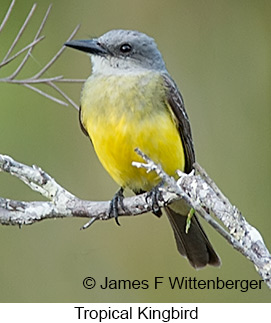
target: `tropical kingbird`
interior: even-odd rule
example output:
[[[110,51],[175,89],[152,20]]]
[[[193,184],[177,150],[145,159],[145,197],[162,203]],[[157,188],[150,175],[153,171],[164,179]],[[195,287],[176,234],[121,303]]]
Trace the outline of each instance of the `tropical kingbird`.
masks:
[[[80,122],[83,132],[89,136],[100,161],[106,170],[121,187],[119,192],[112,201],[120,204],[123,190],[126,186],[137,194],[147,191],[152,191],[160,182],[159,177],[153,172],[148,173],[131,165],[133,161],[144,162],[135,152],[135,148],[139,148],[156,163],[161,165],[168,175],[176,177],[176,169],[189,173],[192,169],[195,158],[189,119],[185,110],[182,96],[173,80],[166,69],[165,64],[154,40],[145,34],[136,31],[124,30],[111,30],[98,38],[87,40],[75,40],[69,41],[64,45],[89,53],[92,64],[92,73],[85,83],[81,95]],[[216,266],[220,265],[220,260],[215,252],[195,215],[192,217],[191,226],[186,234],[186,223],[190,208],[182,199],[164,208],[166,212],[173,229],[179,251],[182,255],[187,257],[191,265],[196,268],[204,267],[208,264]]]

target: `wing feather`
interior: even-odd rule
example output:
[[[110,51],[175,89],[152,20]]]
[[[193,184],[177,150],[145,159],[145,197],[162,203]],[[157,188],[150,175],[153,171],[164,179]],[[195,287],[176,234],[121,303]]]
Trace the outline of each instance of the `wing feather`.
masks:
[[[179,132],[182,142],[185,153],[185,172],[188,173],[193,169],[193,165],[195,161],[195,155],[190,124],[189,119],[184,106],[184,102],[182,96],[175,83],[168,74],[163,74],[163,79],[166,90],[167,97],[168,103],[176,119]]]

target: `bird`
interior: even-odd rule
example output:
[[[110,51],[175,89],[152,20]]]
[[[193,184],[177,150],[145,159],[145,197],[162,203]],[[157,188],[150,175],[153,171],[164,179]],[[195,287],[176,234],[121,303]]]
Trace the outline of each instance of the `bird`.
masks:
[[[91,58],[92,72],[82,87],[79,116],[80,124],[83,131],[90,139],[97,155],[102,165],[120,187],[112,200],[110,210],[118,221],[116,212],[118,205],[122,205],[123,193],[124,189],[129,188],[137,195],[148,191],[153,201],[153,211],[156,215],[161,216],[161,209],[155,205],[158,188],[163,185],[158,175],[154,172],[147,173],[144,169],[133,167],[132,162],[143,162],[142,158],[134,151],[137,147],[153,161],[161,166],[168,175],[176,178],[176,170],[178,169],[186,173],[191,173],[195,160],[195,155],[190,124],[181,93],[167,70],[165,63],[154,39],[144,33],[135,30],[113,29],[96,38],[80,40],[71,40],[65,43],[65,46],[87,53]],[[197,269],[202,268],[207,265],[220,266],[221,262],[219,257],[213,248],[196,215],[192,216],[188,232],[186,232],[187,217],[191,208],[183,199],[164,207],[166,213],[173,230],[178,250],[181,255],[187,258],[190,264]]]

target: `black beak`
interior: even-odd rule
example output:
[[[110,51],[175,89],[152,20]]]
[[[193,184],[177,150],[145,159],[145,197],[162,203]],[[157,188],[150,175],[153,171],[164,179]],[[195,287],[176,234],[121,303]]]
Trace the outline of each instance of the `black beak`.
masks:
[[[89,40],[72,40],[65,43],[64,45],[81,51],[96,55],[104,56],[104,55],[108,54],[108,51],[95,39],[91,39]]]

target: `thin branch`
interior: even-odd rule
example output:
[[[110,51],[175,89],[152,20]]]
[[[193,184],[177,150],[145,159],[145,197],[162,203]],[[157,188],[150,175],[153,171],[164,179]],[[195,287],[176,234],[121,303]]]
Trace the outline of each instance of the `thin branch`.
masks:
[[[55,80],[54,82],[69,83],[83,83],[87,80],[85,79],[67,79],[67,78],[65,79],[63,78],[59,80]]]
[[[12,0],[12,1],[4,18],[0,26],[0,33],[4,27],[6,23],[7,22],[12,10],[16,0]]]
[[[20,72],[25,65],[25,64],[30,56],[34,47],[35,46],[31,46],[28,50],[28,51],[24,58],[18,67],[10,77],[12,79],[16,77]],[[51,9],[52,5],[49,5],[49,6],[45,15],[37,32],[34,38],[34,41],[38,38],[41,32],[44,27],[45,23],[47,20],[49,13]],[[28,24],[28,21],[27,22]]]
[[[68,95],[52,82],[48,82],[48,84],[64,97],[75,109],[79,111],[79,107]]]
[[[61,48],[47,64],[32,78],[36,79],[38,78],[47,71],[60,56],[63,52],[65,50],[65,46],[62,46]],[[80,26],[81,25],[77,25],[70,36],[69,37],[67,41],[70,41],[77,32],[79,30]]]
[[[265,245],[259,232],[247,222],[235,206],[231,205],[228,200],[221,192],[203,169],[198,164],[194,165],[200,174],[186,174],[178,172],[179,177],[177,181],[164,172],[161,166],[157,165],[139,150],[137,152],[147,163],[132,162],[135,167],[144,168],[147,172],[155,171],[168,186],[160,188],[162,199],[157,202],[162,207],[182,198],[201,216],[209,223],[237,250],[249,259],[255,266],[265,283],[271,288],[271,256]],[[64,217],[82,217],[91,219],[83,226],[83,230],[97,220],[108,220],[112,216],[108,213],[110,202],[98,202],[81,200],[59,185],[52,177],[36,166],[30,167],[15,161],[8,156],[0,155],[0,169],[20,179],[33,190],[38,192],[51,202],[24,202],[0,198],[0,223],[14,225],[32,224],[44,219]],[[124,209],[118,207],[119,216],[133,216],[152,211],[151,205],[146,202],[147,193],[129,198],[124,198]],[[226,230],[209,214],[213,214],[226,226]]]
[[[55,77],[39,79],[29,78],[29,79],[11,80],[9,78],[0,80],[2,82],[17,84],[38,84],[54,82],[62,79],[62,76],[55,76]]]
[[[22,85],[38,93],[55,102],[66,106],[70,104],[79,111],[79,106],[61,89],[54,83],[81,83],[85,80],[77,79],[66,79],[61,76],[45,77],[41,78],[42,75],[48,71],[50,67],[54,64],[64,51],[65,47],[63,45],[61,48],[45,65],[40,71],[30,78],[24,79],[17,79],[18,75],[25,66],[34,48],[44,37],[40,35],[48,18],[52,5],[49,6],[36,33],[33,41],[22,49],[17,52],[12,56],[9,55],[17,44],[29,22],[36,8],[36,4],[32,6],[32,7],[28,15],[4,58],[0,64],[0,69],[15,59],[21,54],[27,51],[25,55],[16,70],[7,77],[0,79],[0,82],[4,82],[12,84],[17,84]],[[35,84],[43,84],[52,88],[64,99],[64,101],[35,87]],[[7,12],[1,25],[2,29],[7,22],[16,0],[13,0]],[[79,29],[80,25],[77,25],[67,40],[67,41],[71,40]]]
[[[34,91],[35,92],[36,92],[45,97],[55,102],[64,106],[68,106],[69,105],[65,102],[61,100],[56,98],[57,97],[52,96],[45,92],[27,83],[26,83],[22,85]]]
[[[29,44],[12,56],[6,60],[5,61],[3,60],[0,64],[0,68],[4,66],[5,65],[6,65],[16,58],[21,54],[31,47],[35,46],[37,43],[44,39],[44,36],[42,36],[40,37]],[[0,80],[1,82],[1,78]]]
[[[17,43],[25,29],[35,10],[37,6],[37,4],[34,4],[31,9],[27,17],[18,33],[9,49],[3,60],[4,62],[7,59]]]

